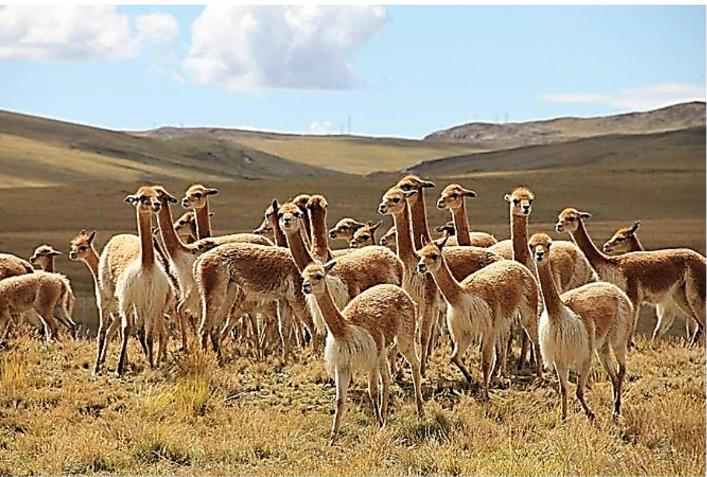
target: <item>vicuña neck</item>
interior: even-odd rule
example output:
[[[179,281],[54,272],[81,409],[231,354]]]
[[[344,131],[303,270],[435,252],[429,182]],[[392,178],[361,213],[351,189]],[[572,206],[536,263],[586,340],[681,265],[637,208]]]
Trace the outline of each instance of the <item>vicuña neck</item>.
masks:
[[[645,249],[639,239],[637,235],[633,234],[629,240],[630,251],[644,251]]]
[[[530,268],[530,255],[528,243],[528,216],[515,215],[511,213],[511,234],[513,257],[514,260],[525,265]]]
[[[95,285],[98,286],[98,272],[99,256],[95,248],[91,244],[90,249],[90,254],[82,260],[86,265],[92,275]]]
[[[542,291],[543,300],[550,320],[557,320],[562,319],[562,311],[564,307],[562,302],[553,277],[552,266],[548,256],[545,260],[546,263],[541,264],[537,267],[539,279]]]
[[[345,339],[349,333],[349,324],[345,318],[337,308],[332,298],[328,288],[325,283],[324,292],[315,294],[315,298],[319,307],[328,330],[335,339]]]
[[[160,233],[167,253],[171,258],[180,251],[188,252],[187,248],[175,231],[173,223],[173,219],[170,206],[165,201],[162,206],[158,214],[158,222]]]
[[[396,242],[397,254],[400,259],[407,268],[416,266],[417,258],[414,250],[411,235],[411,229],[409,205],[405,205],[402,211],[393,215],[393,219],[396,232]],[[405,273],[415,273],[414,269]]]
[[[571,233],[573,240],[585,255],[594,269],[596,270],[598,266],[604,264],[609,261],[609,257],[602,253],[595,245],[589,236],[584,223],[582,220],[578,220],[578,229]]]
[[[153,267],[155,258],[154,255],[153,239],[152,234],[152,214],[141,214],[138,207],[137,209],[137,217],[138,233],[140,241],[140,254],[142,266],[145,268]]]
[[[272,214],[268,216],[268,217],[273,233],[276,245],[280,247],[288,247],[287,239],[284,233],[280,227],[276,214]]]
[[[287,247],[288,246],[295,263],[300,273],[303,271],[306,266],[314,262],[314,260],[304,241],[300,228],[286,234]]]
[[[470,233],[470,228],[465,205],[463,201],[461,207],[457,208],[451,210],[453,222],[455,227],[455,232],[458,246],[470,246],[471,244],[469,233]]]
[[[442,253],[440,258],[441,264],[439,268],[432,275],[437,286],[444,298],[449,304],[454,305],[459,303],[463,294],[463,290],[459,282],[455,279],[450,270],[446,260]]]
[[[426,212],[426,208],[423,189],[420,189],[417,194],[417,198],[411,208],[413,239],[416,249],[422,249],[422,243],[421,236],[424,236],[428,243],[432,240],[427,220]]]
[[[307,246],[311,246],[312,240],[312,224],[307,210],[304,210],[302,220],[304,226],[301,230],[302,234],[304,235],[304,239]]]
[[[212,233],[210,221],[209,204],[206,200],[204,207],[198,209],[194,209],[196,224],[197,238],[200,239],[211,237]]]
[[[49,256],[47,259],[45,269],[43,269],[47,272],[54,273],[55,269],[55,261],[53,256]]]
[[[314,256],[319,257],[322,261],[326,261],[330,259],[332,255],[328,245],[326,221],[326,211],[322,209],[319,209],[311,212],[312,244],[312,252]]]

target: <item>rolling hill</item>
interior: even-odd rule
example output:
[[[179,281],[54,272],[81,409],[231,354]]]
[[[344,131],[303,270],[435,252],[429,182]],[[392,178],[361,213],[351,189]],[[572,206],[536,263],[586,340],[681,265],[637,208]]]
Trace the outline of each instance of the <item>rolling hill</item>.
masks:
[[[236,143],[208,136],[194,135],[167,141],[156,138],[135,136],[130,134],[4,111],[0,111],[0,163],[3,167],[0,176],[3,187],[26,186],[45,186],[93,180],[108,179],[127,182],[171,178],[186,179],[200,177],[204,180],[221,180],[229,178],[256,178],[289,176],[322,177],[340,174],[334,171],[289,160]]]
[[[705,102],[689,102],[649,111],[588,118],[568,117],[545,120],[503,124],[476,122],[457,126],[435,132],[425,137],[426,141],[433,143],[445,143],[464,144],[484,150],[491,150],[515,148],[524,146],[565,142],[588,137],[619,134],[646,134],[705,126]]]
[[[636,172],[705,171],[705,126],[675,131],[640,135],[612,135],[589,138],[554,144],[531,146],[513,149],[465,155],[421,162],[405,169],[409,172],[427,176],[456,176],[477,173],[482,173],[574,168],[612,170],[631,170]]]
[[[351,174],[367,174],[374,171],[396,171],[416,161],[445,157],[463,153],[478,152],[479,148],[463,144],[436,143],[411,139],[338,135],[311,135],[289,134],[222,128],[186,128],[165,127],[152,130],[132,133],[141,137],[159,138],[168,142],[198,137],[236,143],[315,167],[323,167]]]

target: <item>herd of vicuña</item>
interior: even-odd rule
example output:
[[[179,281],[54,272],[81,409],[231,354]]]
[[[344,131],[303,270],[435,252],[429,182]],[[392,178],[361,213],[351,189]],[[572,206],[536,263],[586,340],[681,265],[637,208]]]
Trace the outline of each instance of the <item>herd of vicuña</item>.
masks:
[[[157,367],[165,358],[170,336],[178,336],[179,353],[214,352],[220,364],[226,359],[221,349],[225,340],[235,339],[261,357],[278,348],[284,362],[297,350],[323,357],[326,370],[336,385],[336,403],[330,441],[336,440],[354,370],[366,373],[371,404],[379,425],[385,425],[392,382],[401,379],[404,366],[410,368],[418,419],[424,416],[422,385],[439,378],[429,374],[430,357],[447,336],[451,343],[450,360],[470,385],[475,382],[464,362],[464,354],[474,342],[479,344],[481,369],[478,399],[489,400],[492,387],[514,381],[507,367],[514,338],[520,339],[519,371],[529,365],[542,386],[544,369],[553,369],[559,383],[562,419],[566,419],[569,372],[576,372],[576,396],[588,418],[595,419],[584,393],[595,353],[610,379],[613,391],[612,416],[619,417],[628,353],[632,349],[641,305],[654,305],[658,319],[652,341],[664,333],[678,315],[685,319],[689,347],[701,341],[705,323],[706,258],[687,248],[645,251],[637,236],[639,221],[619,230],[599,249],[591,239],[586,224],[592,214],[572,208],[560,211],[555,228],[572,240],[554,240],[546,233],[527,234],[535,196],[528,187],[517,187],[506,194],[510,239],[498,241],[492,234],[471,229],[465,201],[477,193],[456,183],[443,188],[435,206],[449,211],[451,221],[436,228],[442,237],[430,236],[424,192],[436,185],[410,174],[382,194],[377,213],[392,216],[393,226],[377,241],[375,236],[383,222],[363,222],[347,217],[327,229],[328,200],[321,195],[301,194],[281,204],[276,199],[266,207],[262,223],[252,232],[212,237],[209,199],[220,191],[200,184],[191,185],[180,201],[160,185],[143,186],[124,200],[135,209],[137,234],[113,235],[99,252],[95,246],[96,231],[81,230],[69,243],[69,260],[84,262],[93,279],[99,319],[94,374],[101,374],[112,338],[118,333],[120,345],[115,373],[120,376],[128,370],[128,339],[136,335],[150,367]],[[75,299],[69,279],[55,270],[55,258],[63,253],[43,243],[27,261],[10,254],[0,254],[0,330],[4,339],[34,326],[50,341],[60,338],[60,324],[75,339],[80,326],[72,318]],[[179,202],[187,211],[175,221],[170,207]],[[332,250],[328,241],[346,240],[350,247]]]

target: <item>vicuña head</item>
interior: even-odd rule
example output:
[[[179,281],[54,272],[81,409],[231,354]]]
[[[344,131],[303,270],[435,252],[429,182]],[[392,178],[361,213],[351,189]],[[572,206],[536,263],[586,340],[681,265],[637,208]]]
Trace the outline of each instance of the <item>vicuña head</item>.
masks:
[[[53,257],[61,255],[63,253],[55,249],[52,246],[45,244],[42,245],[38,246],[30,257],[29,260],[32,265],[36,267],[37,266],[45,270],[47,269],[49,263]]]
[[[334,227],[329,230],[329,235],[330,239],[335,240],[339,239],[346,240],[351,240],[355,231],[364,226],[365,224],[359,222],[354,219],[350,218],[343,218],[336,223]]]
[[[300,194],[296,196],[290,201],[290,202],[294,203],[300,210],[305,211],[307,206],[307,204],[312,196],[308,194]]]
[[[550,248],[552,244],[552,240],[550,236],[544,233],[536,233],[529,239],[529,247],[535,261],[539,264],[544,264],[549,262]]]
[[[419,259],[417,266],[417,272],[422,274],[427,273],[435,273],[442,266],[442,251],[447,242],[449,236],[439,240],[435,240],[431,242],[427,242],[423,235],[422,240],[423,248],[417,251]]]
[[[208,188],[200,184],[194,184],[187,189],[184,196],[181,201],[182,207],[186,209],[200,209],[205,207],[209,196],[218,194],[220,190],[213,188]]]
[[[306,203],[306,208],[311,212],[309,213],[314,213],[324,211],[328,208],[328,203],[325,197],[321,195],[312,195]]]
[[[302,285],[302,291],[306,294],[320,294],[324,293],[326,285],[325,279],[327,274],[336,264],[336,260],[332,260],[324,264],[318,262],[314,262],[306,266],[302,273],[303,280]]]
[[[453,221],[449,221],[444,224],[435,227],[435,231],[436,231],[444,235],[453,236],[456,234],[456,230]]]
[[[280,227],[285,233],[290,234],[295,232],[299,229],[300,221],[304,216],[304,214],[297,205],[292,202],[288,202],[280,206],[277,215]],[[275,208],[275,204],[272,205],[273,209]]]
[[[77,261],[84,260],[92,253],[91,249],[96,235],[96,231],[89,232],[83,228],[70,242],[70,247],[68,255],[68,258],[73,261]]]
[[[411,203],[415,203],[418,197],[416,194],[424,188],[433,188],[436,186],[433,182],[421,179],[421,178],[415,175],[406,175],[395,185],[405,192],[412,192],[408,197]]]
[[[159,201],[163,204],[174,203],[178,203],[177,198],[172,195],[161,185],[156,185],[152,187],[156,194]]]
[[[138,189],[136,193],[125,197],[125,202],[135,207],[141,215],[146,215],[159,212],[161,205],[160,194],[156,191],[155,187],[149,186],[143,186]]]
[[[588,212],[583,212],[573,208],[567,208],[562,210],[558,216],[558,220],[555,226],[556,232],[572,232],[576,231],[579,225],[580,221],[590,219],[593,215]]]
[[[394,250],[396,243],[396,231],[395,226],[391,226],[388,230],[384,235],[380,237],[379,241],[379,245],[387,247]]]
[[[450,184],[442,191],[436,205],[438,209],[456,209],[461,208],[465,197],[476,197],[477,195],[475,191],[467,189],[458,184]]]
[[[640,221],[635,221],[631,226],[618,229],[610,239],[604,244],[602,248],[605,253],[624,253],[633,251],[630,246],[631,241],[640,227]]]
[[[369,222],[355,231],[353,236],[350,242],[350,247],[355,248],[360,248],[369,245],[375,245],[375,233],[380,226],[382,225],[382,221],[375,223]]]
[[[510,194],[506,194],[504,198],[510,205],[512,215],[529,216],[532,211],[532,204],[534,200],[534,194],[530,189],[524,186],[518,186]]]
[[[393,187],[385,193],[378,207],[378,213],[382,215],[394,215],[405,211],[406,203],[406,198],[414,196],[417,192],[417,189],[406,191],[399,187]]]

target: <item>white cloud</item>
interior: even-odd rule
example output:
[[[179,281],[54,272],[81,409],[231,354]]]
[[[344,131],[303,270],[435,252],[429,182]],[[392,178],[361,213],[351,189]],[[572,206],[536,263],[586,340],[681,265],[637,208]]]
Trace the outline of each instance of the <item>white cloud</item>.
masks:
[[[140,38],[147,40],[161,41],[163,42],[172,40],[177,37],[179,31],[179,27],[175,17],[169,14],[157,13],[140,15],[136,20],[136,25]]]
[[[14,5],[0,7],[0,59],[53,60],[65,60],[74,61],[98,59],[121,59],[135,56],[145,41],[163,40],[176,35],[177,23],[171,15],[161,14],[144,15],[137,18],[137,29],[131,25],[130,17],[117,11],[114,6],[59,6]]]
[[[222,85],[230,90],[270,88],[339,89],[352,87],[357,81],[350,63],[355,51],[361,47],[384,25],[386,18],[385,10],[381,7],[357,6],[350,7],[334,6],[319,7],[309,6],[236,6],[208,5],[193,24],[190,51],[184,62],[185,69],[197,83]]]
[[[601,104],[623,109],[638,110],[654,109],[677,103],[693,101],[705,101],[705,90],[704,85],[698,85],[675,83],[668,83],[636,88],[626,89],[614,94],[599,94],[582,92],[572,93],[546,94],[542,97],[549,102],[569,103]]]

